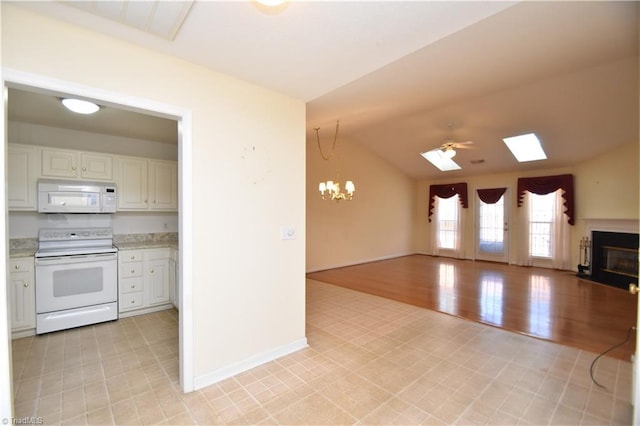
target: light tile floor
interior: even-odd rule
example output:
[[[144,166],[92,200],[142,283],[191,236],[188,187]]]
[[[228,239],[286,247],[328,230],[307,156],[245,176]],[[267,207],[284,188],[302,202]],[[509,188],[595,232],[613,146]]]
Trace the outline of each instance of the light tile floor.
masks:
[[[607,388],[603,390],[590,381],[589,367],[596,354],[546,342],[428,310],[307,279],[307,326],[308,348],[190,394],[182,394],[178,385],[177,312],[167,311],[41,336],[13,341],[14,385],[16,417],[40,416],[45,424],[405,424],[576,425],[631,424],[631,363],[604,357],[597,364],[596,379]]]

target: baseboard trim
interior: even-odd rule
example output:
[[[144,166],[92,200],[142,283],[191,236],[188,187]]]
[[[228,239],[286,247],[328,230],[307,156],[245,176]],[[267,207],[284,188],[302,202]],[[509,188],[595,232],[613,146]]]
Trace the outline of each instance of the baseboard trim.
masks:
[[[209,373],[194,377],[194,391],[216,383],[228,378],[282,357],[302,349],[308,347],[307,339],[304,337],[300,339],[279,347],[256,355],[235,363],[229,365]]]
[[[313,267],[306,270],[306,273],[310,273],[339,268],[352,266],[374,262],[388,260],[401,257],[409,256],[415,254],[421,254],[423,253],[408,252],[406,253],[396,254],[374,258],[365,259],[356,261],[318,267]]]
[[[165,310],[174,309],[174,306],[170,303],[165,304],[144,308],[128,311],[120,312],[118,316],[119,319],[135,316],[161,311]]]

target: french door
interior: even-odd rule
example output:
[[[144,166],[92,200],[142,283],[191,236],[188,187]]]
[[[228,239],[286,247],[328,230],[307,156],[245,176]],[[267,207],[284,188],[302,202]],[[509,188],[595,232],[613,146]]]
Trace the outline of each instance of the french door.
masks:
[[[508,240],[507,236],[508,228],[508,194],[507,189],[502,196],[494,203],[487,203],[481,200],[476,191],[476,214],[475,253],[476,260],[483,260],[508,263],[509,259]]]

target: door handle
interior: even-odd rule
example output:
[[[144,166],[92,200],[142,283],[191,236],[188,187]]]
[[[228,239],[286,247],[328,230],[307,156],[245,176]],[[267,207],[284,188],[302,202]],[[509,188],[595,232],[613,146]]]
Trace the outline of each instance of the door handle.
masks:
[[[630,293],[634,295],[638,294],[639,290],[640,292],[639,286],[633,283],[630,283],[628,287],[629,294]]]

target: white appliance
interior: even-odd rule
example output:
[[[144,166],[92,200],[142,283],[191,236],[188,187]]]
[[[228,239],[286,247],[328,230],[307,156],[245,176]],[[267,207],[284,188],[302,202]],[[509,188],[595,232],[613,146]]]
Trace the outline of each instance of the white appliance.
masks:
[[[87,182],[60,180],[43,179],[38,180],[38,211],[42,213],[114,213],[116,209],[117,192],[115,183],[97,182]]]
[[[35,255],[36,319],[36,334],[39,334],[118,319],[117,249],[113,245],[113,234],[111,228],[81,228],[79,229],[41,229],[39,233],[39,248]]]

